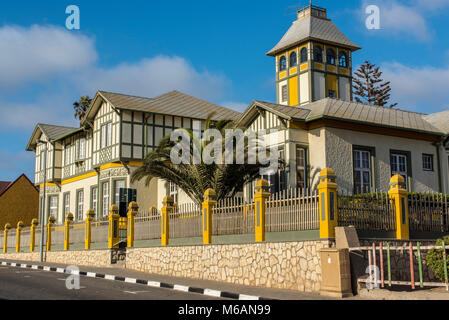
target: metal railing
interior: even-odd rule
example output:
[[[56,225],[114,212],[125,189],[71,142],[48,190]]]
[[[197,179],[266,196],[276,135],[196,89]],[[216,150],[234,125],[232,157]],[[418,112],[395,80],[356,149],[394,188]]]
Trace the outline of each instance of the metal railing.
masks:
[[[409,220],[410,231],[439,232],[449,232],[449,206],[448,195],[428,193],[428,194],[408,194]]]
[[[191,203],[186,203],[188,204],[177,205],[174,209],[169,216],[170,220],[169,229],[169,234],[170,238],[177,238],[202,237],[202,217],[201,208],[197,204]],[[159,234],[161,230],[159,223]]]
[[[227,198],[229,199],[224,199],[218,202],[212,213],[212,235],[218,235],[248,234],[254,233],[254,203],[245,202],[243,198]]]

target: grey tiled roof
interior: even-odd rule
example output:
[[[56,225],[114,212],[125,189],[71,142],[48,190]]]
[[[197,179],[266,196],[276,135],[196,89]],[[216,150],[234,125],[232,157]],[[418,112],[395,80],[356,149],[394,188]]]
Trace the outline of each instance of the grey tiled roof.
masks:
[[[235,120],[240,116],[239,112],[226,108],[217,105],[189,95],[176,91],[172,91],[155,98],[147,98],[128,95],[116,93],[112,93],[103,91],[99,91],[100,94],[118,109],[123,109],[148,112],[187,117],[198,119],[206,119],[210,113],[215,112],[214,120],[230,119]]]
[[[285,35],[275,47],[266,54],[272,56],[273,56],[280,52],[307,40],[311,39],[315,40],[319,40],[337,45],[341,45],[356,50],[360,49],[360,47],[351,41],[333,24],[331,20],[310,16],[300,20],[295,21]]]
[[[374,125],[378,126],[396,128],[431,133],[435,133],[441,135],[445,132],[425,119],[429,116],[419,113],[411,112],[398,109],[377,106],[328,98],[326,98],[306,105],[300,108],[258,101],[254,102],[249,109],[254,106],[259,106],[270,111],[273,110],[278,114],[289,120],[297,120],[309,122],[323,117],[332,119],[355,122]],[[248,113],[248,109],[242,116],[240,120],[242,121]]]
[[[424,119],[428,122],[442,131],[447,134],[449,134],[449,110],[445,111],[428,115],[424,116]]]
[[[79,128],[69,127],[59,126],[44,124],[39,124],[37,125],[47,137],[50,140],[54,140],[62,136],[70,133],[74,131],[79,130]]]

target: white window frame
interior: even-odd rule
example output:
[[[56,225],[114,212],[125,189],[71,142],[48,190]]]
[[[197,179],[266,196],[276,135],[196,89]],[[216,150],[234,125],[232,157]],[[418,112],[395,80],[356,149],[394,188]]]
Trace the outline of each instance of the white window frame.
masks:
[[[423,171],[434,171],[434,166],[433,155],[429,154],[424,154],[422,155],[423,167]],[[430,167],[426,167],[426,163],[430,165]],[[429,163],[427,163],[426,159],[427,157],[428,162]]]
[[[297,170],[296,174],[297,184],[297,188],[298,188],[302,189],[307,188],[307,157],[306,159],[307,153],[307,149],[304,147],[298,145],[297,147],[296,145],[296,170]],[[304,181],[302,183],[303,186],[301,187],[299,179],[299,172],[303,172],[304,177]],[[299,163],[299,159],[300,151],[302,154],[304,163],[302,164]]]
[[[102,183],[102,216],[105,217],[109,215],[110,199],[110,193],[109,195],[110,189],[110,182],[108,181]],[[106,185],[107,187],[105,191],[105,189]]]
[[[84,215],[84,190],[78,190],[76,196],[77,205],[76,208],[76,221],[83,221]]]
[[[70,193],[66,193],[65,195],[64,193],[64,219],[69,212],[70,214]]]
[[[353,154],[354,160],[354,190],[357,194],[358,192],[363,193],[368,193],[372,192],[372,170],[371,159],[372,155],[370,151],[364,150],[355,149]],[[361,190],[356,190],[357,181],[357,173],[359,173],[360,181],[358,181],[361,188]],[[365,182],[365,175],[368,174],[368,183]],[[364,156],[367,156],[367,159],[364,159]],[[358,160],[357,158],[356,154],[358,156]]]
[[[171,182],[170,183],[169,187],[170,189],[170,196],[173,198],[174,202],[174,203],[178,203],[178,187],[175,183]]]
[[[408,172],[407,155],[402,154],[392,153],[390,157],[391,161],[390,165],[391,167],[391,172],[392,176],[399,174],[404,177],[405,182],[405,186],[407,189],[408,183]],[[399,162],[399,159],[404,159],[404,164],[405,170],[401,170]],[[393,158],[397,159],[396,160],[396,170],[393,169]]]
[[[92,199],[91,203],[92,207],[91,209],[97,214],[98,208],[98,187],[93,187],[91,190],[91,195]]]
[[[56,218],[57,218],[58,214],[58,203],[59,197],[56,195],[51,195],[53,196],[49,196],[49,217],[52,216]]]
[[[120,188],[126,188],[126,181],[124,180],[115,180],[114,183],[114,197],[115,205],[119,206],[120,200]],[[117,186],[120,184],[122,184],[122,186]]]

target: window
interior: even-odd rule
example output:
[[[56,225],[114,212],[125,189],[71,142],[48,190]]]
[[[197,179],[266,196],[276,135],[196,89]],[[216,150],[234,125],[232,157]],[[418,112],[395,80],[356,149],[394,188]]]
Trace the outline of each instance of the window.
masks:
[[[407,156],[402,154],[391,154],[391,172],[392,176],[399,174],[404,178],[405,182],[405,188],[408,184],[408,180],[407,161]]]
[[[297,56],[296,52],[292,52],[290,55],[290,65],[288,66],[292,67],[297,66]]]
[[[76,221],[82,221],[84,216],[84,211],[83,213],[84,207],[84,192],[83,190],[79,190],[77,193],[77,200],[76,217]]]
[[[45,151],[41,151],[40,156],[40,171],[44,171],[45,169]]]
[[[282,90],[281,94],[282,102],[287,102],[288,100],[288,90],[287,85],[284,85],[283,87],[282,85],[281,92]]]
[[[305,47],[301,49],[300,54],[301,63],[304,63],[308,61],[308,51],[306,47]]]
[[[93,187],[91,190],[91,210],[94,210],[95,213],[97,213],[98,205],[98,187]]]
[[[65,164],[66,166],[70,164],[71,162],[71,145],[69,144],[68,143],[65,147],[65,154],[64,156],[65,160],[64,158]]]
[[[331,98],[336,98],[336,91],[334,90],[329,90],[328,92],[328,96]]]
[[[105,148],[112,145],[112,123],[108,123],[101,126],[101,148]]]
[[[178,203],[178,186],[175,184],[171,182],[170,183],[170,196],[174,199],[174,203]]]
[[[306,178],[306,149],[298,146],[296,149],[296,155],[297,175],[297,188],[303,189],[307,187]]]
[[[423,170],[426,171],[434,171],[433,160],[433,155],[428,154],[424,154],[422,155],[423,163]]]
[[[102,216],[105,217],[109,215],[110,200],[109,189],[109,182],[104,182],[102,185]]]
[[[85,155],[86,139],[84,138],[82,138],[76,141],[76,160],[83,160],[85,159]]]
[[[120,190],[121,188],[125,188],[125,181],[123,180],[118,180],[114,182],[114,193],[115,191],[114,198],[114,204],[118,206],[119,206],[120,202]]]
[[[321,47],[314,47],[314,60],[315,62],[319,62],[322,63],[323,59],[322,55],[322,51]]]
[[[286,57],[284,56],[282,56],[279,61],[280,67],[280,71],[286,70],[287,66],[287,64]]]
[[[347,68],[348,64],[348,60],[347,56],[345,52],[340,52],[339,55],[339,66],[345,68]]]
[[[195,135],[199,138],[201,139],[201,132],[202,134],[201,125],[201,121],[195,120],[193,120],[193,131],[194,135]]]
[[[70,193],[66,193],[65,195],[64,193],[64,213],[63,211],[64,215],[63,218],[64,220],[66,216],[69,212],[70,214]]]
[[[372,180],[371,173],[371,154],[369,151],[355,150],[354,153],[354,193],[358,194],[359,193],[367,193],[371,192],[371,178]]]
[[[335,51],[332,49],[327,49],[326,52],[326,58],[327,64],[335,65],[335,58],[336,60]]]
[[[55,217],[55,218],[57,217],[58,209],[58,196],[50,196],[49,199],[49,215]],[[45,224],[47,222],[46,220]]]
[[[272,194],[281,192],[285,190],[286,188],[286,183],[285,168],[281,165],[276,173],[265,178],[270,184],[270,191]],[[285,154],[283,149],[279,149],[278,151],[279,159],[281,160],[285,160]]]

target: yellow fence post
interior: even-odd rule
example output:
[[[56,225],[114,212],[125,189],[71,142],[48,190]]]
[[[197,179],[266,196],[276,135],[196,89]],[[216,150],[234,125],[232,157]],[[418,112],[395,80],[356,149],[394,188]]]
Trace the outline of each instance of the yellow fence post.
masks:
[[[55,217],[51,216],[50,216],[48,220],[47,229],[47,251],[51,251],[52,240],[51,235],[51,230],[54,225],[55,221],[56,221]]]
[[[109,221],[108,244],[108,248],[112,249],[113,248],[119,248],[119,222],[120,216],[118,213],[119,209],[116,205],[112,205],[110,208]]]
[[[163,202],[163,206],[161,210],[161,246],[165,246],[169,245],[169,226],[170,214],[173,209],[174,203],[174,199],[170,196],[168,196],[164,198]]]
[[[38,224],[38,219],[33,219],[31,223],[30,234],[30,252],[34,252],[35,248],[35,239],[36,227],[37,227],[39,223]]]
[[[320,217],[320,238],[322,239],[335,238],[335,229],[338,225],[337,216],[337,192],[338,186],[335,181],[336,181],[336,176],[334,171],[330,168],[326,168],[321,171],[320,176],[320,184],[318,185],[319,195]]]
[[[134,221],[135,217],[138,213],[138,208],[139,210],[138,204],[135,202],[131,202],[129,205],[129,209],[127,214],[128,218],[128,226],[127,243],[127,247],[134,247],[134,239],[135,231],[134,227],[135,225]]]
[[[19,221],[17,225],[16,234],[16,252],[19,253],[21,249],[21,232],[24,227],[24,223],[21,221]]]
[[[90,250],[91,246],[91,226],[92,222],[94,219],[95,215],[95,211],[91,209],[90,208],[87,212],[87,215],[85,223],[85,248],[86,250]]]
[[[202,203],[203,219],[203,244],[212,244],[212,215],[213,209],[217,203],[216,198],[216,192],[212,189],[207,189],[204,195],[204,202]]]
[[[264,179],[260,179],[256,184],[255,193],[255,239],[256,242],[263,242],[266,240],[265,229],[265,223],[266,201],[270,197],[269,186],[270,186],[268,181]]]
[[[401,175],[397,174],[392,177],[390,181],[390,189],[388,193],[390,197],[394,200],[395,205],[396,219],[396,238],[400,240],[409,240],[409,222],[408,203],[407,190],[402,186],[405,184],[405,180]]]
[[[8,249],[7,245],[8,245],[7,241],[9,230],[11,229],[11,225],[8,223],[5,224],[4,233],[4,240],[3,253],[7,253]]]
[[[74,217],[72,213],[68,213],[66,216],[65,224],[64,229],[64,250],[66,251],[70,250],[70,225],[73,223]]]

